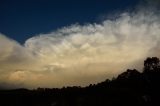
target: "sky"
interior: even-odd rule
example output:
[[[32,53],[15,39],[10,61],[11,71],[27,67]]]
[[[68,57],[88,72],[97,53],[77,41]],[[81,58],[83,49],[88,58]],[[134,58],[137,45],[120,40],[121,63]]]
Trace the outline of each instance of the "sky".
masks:
[[[79,1],[71,0],[66,1],[64,0],[28,0],[24,1],[18,0],[1,0],[0,3],[0,65],[0,87],[9,88],[28,88],[47,87],[52,88],[52,87],[75,86],[87,86],[87,85],[100,82],[108,78],[111,79],[119,74],[129,68],[136,68],[142,71],[143,65],[143,60],[149,56],[155,56],[159,57],[160,31],[160,23],[159,0],[152,0],[154,1],[146,0],[142,1],[138,0],[83,0]]]
[[[69,26],[76,23],[82,24],[100,22],[103,18],[105,16],[115,11],[122,11],[137,4],[138,0],[85,0],[1,0],[0,3],[0,32],[17,41],[23,44],[27,39],[38,34],[51,32],[65,26]]]

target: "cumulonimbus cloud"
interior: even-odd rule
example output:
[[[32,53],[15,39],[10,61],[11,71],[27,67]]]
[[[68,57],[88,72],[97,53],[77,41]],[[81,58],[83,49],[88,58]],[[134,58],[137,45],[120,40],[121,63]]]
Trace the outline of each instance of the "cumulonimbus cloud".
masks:
[[[155,56],[159,57],[160,31],[160,16],[151,11],[149,12],[140,11],[135,13],[123,13],[117,18],[113,20],[104,20],[101,24],[93,23],[95,24],[79,25],[73,25],[62,28],[50,33],[46,34],[40,34],[33,37],[27,40],[24,45],[20,45],[15,41],[8,38],[4,35],[0,34],[0,75],[0,83],[5,84],[21,87],[35,88],[38,87],[59,87],[66,86],[79,85],[84,86],[90,83],[96,83],[101,81],[107,78],[111,78],[124,71],[128,68],[137,68],[142,67],[144,59],[149,56]]]

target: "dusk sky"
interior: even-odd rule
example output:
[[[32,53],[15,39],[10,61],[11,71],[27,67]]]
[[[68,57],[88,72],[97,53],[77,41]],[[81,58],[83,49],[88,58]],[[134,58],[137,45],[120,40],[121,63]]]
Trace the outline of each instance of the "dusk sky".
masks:
[[[48,33],[63,27],[65,26],[69,26],[72,24],[78,23],[83,25],[84,24],[91,23],[100,22],[105,19],[107,15],[110,15],[115,13],[116,12],[124,11],[124,10],[133,8],[138,2],[140,0],[1,0],[0,3],[0,14],[1,12],[0,19],[0,32],[17,41],[23,44],[27,39],[38,34],[43,33]]]
[[[143,66],[143,60],[149,56],[155,56],[159,57],[160,43],[160,13],[158,7],[159,0],[148,1],[150,0],[74,0],[1,0],[0,3],[0,74],[0,86],[11,88],[15,88],[24,87],[28,88],[47,87],[80,86],[85,86],[91,83],[97,83],[109,78],[110,79],[129,68],[136,68],[141,70]]]

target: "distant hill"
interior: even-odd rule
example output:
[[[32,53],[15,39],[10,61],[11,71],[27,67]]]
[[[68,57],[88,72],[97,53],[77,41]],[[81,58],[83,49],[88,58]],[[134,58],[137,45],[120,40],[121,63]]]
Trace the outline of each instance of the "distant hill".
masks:
[[[129,69],[121,74],[116,78],[111,80],[107,79],[106,81],[96,84],[91,84],[88,86],[83,88],[79,87],[65,87],[60,89],[56,88],[51,89],[47,88],[38,88],[35,90],[20,89],[12,90],[0,90],[0,106],[119,106],[160,106],[160,62],[158,58],[156,57],[149,58],[144,61],[144,68],[142,73],[141,73],[135,69],[131,70],[132,69]]]

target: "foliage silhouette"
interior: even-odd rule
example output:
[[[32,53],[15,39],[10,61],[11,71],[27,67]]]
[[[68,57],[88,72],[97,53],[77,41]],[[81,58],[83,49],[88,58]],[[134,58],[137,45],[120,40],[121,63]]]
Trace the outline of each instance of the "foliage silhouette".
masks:
[[[149,56],[144,62],[144,71],[148,72],[151,71],[158,71],[160,68],[160,62],[159,58],[155,57],[150,58]]]
[[[160,79],[160,62],[158,58],[156,57],[151,57],[153,58],[148,57],[144,62],[144,68],[142,73],[141,74],[138,70],[134,69],[133,70],[129,69],[121,74],[116,78],[111,80],[107,79],[106,81],[96,84],[91,84],[88,86],[83,88],[79,87],[64,87],[60,89],[56,88],[51,89],[47,88],[38,88],[35,90],[20,89],[12,90],[0,90],[0,106],[118,106],[116,105],[125,106],[159,106],[160,104],[160,89],[159,85]]]

